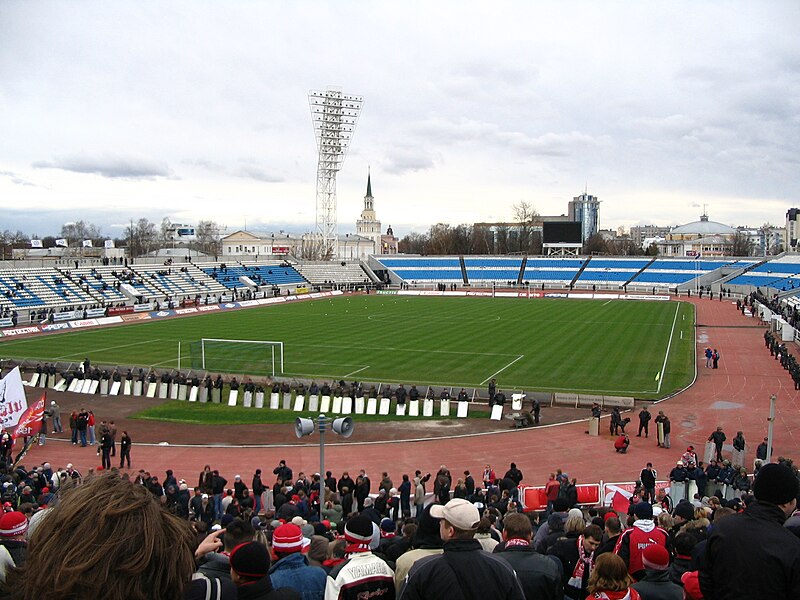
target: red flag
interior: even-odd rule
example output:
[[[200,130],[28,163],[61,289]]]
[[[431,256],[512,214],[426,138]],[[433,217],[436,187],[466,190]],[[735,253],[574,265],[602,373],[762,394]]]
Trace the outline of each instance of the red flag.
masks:
[[[617,512],[623,513],[627,513],[628,509],[630,506],[630,498],[626,496],[618,490],[613,493],[612,504],[613,509]]]
[[[26,411],[22,414],[18,423],[12,434],[12,441],[14,441],[19,437],[32,436],[39,433],[39,428],[34,426],[41,423],[46,402],[46,391],[39,400],[33,405],[28,407]]]

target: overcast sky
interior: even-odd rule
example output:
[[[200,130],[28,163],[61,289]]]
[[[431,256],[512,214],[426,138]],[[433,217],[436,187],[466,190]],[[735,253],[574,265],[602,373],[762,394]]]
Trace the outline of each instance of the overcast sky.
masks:
[[[706,204],[711,219],[734,225],[783,224],[787,207],[798,206],[800,115],[800,2],[412,2],[169,2],[53,2],[4,0],[0,7],[0,228],[42,235],[55,233],[65,221],[84,219],[100,225],[104,234],[118,236],[131,217],[188,223],[211,218],[230,228],[303,231],[314,224],[317,156],[307,93],[332,85],[366,100],[351,148],[338,179],[339,230],[352,232],[362,206],[369,166],[378,217],[397,231],[425,230],[434,222],[464,223],[512,219],[512,204],[525,199],[546,215],[566,213],[568,200],[587,189],[601,200],[600,225],[673,224],[696,220]]]

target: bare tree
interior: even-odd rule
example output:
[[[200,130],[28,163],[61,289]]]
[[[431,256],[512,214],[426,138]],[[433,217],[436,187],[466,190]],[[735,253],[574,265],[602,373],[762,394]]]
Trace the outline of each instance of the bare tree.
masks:
[[[487,254],[492,254],[494,246],[494,237],[490,227],[483,225],[473,225],[471,228],[469,251],[470,254],[482,255]]]
[[[84,240],[97,240],[101,239],[101,232],[99,227],[91,223],[81,221],[66,223],[61,227],[61,237],[67,240],[70,245],[80,243]]]
[[[169,218],[165,216],[161,221],[160,230],[160,241],[162,244],[166,244],[172,241],[172,237],[173,233],[172,228],[173,224]]]
[[[414,232],[411,232],[398,242],[398,252],[406,254],[424,254],[428,241],[427,235]]]
[[[195,227],[196,247],[199,251],[207,254],[216,256],[220,254],[221,248],[221,232],[222,228],[215,221],[207,220],[200,220]]]
[[[515,246],[518,251],[524,253],[530,253],[533,245],[533,236],[534,226],[540,215],[531,203],[523,200],[512,206],[515,221],[517,225],[516,243]]]
[[[140,256],[148,253],[156,248],[158,241],[158,232],[155,224],[145,218],[141,218],[135,222],[132,221],[130,226],[126,228],[125,233],[128,243],[129,251],[131,256]]]

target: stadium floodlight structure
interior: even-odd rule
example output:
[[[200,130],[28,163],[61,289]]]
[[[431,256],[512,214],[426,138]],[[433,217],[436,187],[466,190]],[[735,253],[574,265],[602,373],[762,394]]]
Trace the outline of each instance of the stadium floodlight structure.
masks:
[[[363,102],[362,96],[345,95],[339,88],[329,87],[324,91],[310,91],[308,96],[318,149],[318,159],[316,193],[315,253],[317,258],[328,260],[336,258],[338,250],[337,198],[336,193],[336,174],[341,168],[353,137]]]

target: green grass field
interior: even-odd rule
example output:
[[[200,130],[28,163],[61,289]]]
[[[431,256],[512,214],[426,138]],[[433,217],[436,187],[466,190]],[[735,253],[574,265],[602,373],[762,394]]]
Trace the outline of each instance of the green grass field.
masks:
[[[678,302],[471,298],[437,298],[390,296],[356,296],[294,303],[66,333],[0,342],[0,355],[8,358],[44,361],[78,361],[87,356],[96,363],[147,366],[162,370],[178,368],[178,341],[182,344],[181,368],[189,368],[192,343],[204,338],[284,341],[285,376],[401,383],[419,383],[483,388],[493,376],[504,390],[566,391],[657,398],[689,384],[694,374],[694,306]],[[263,375],[270,370],[265,358]]]

